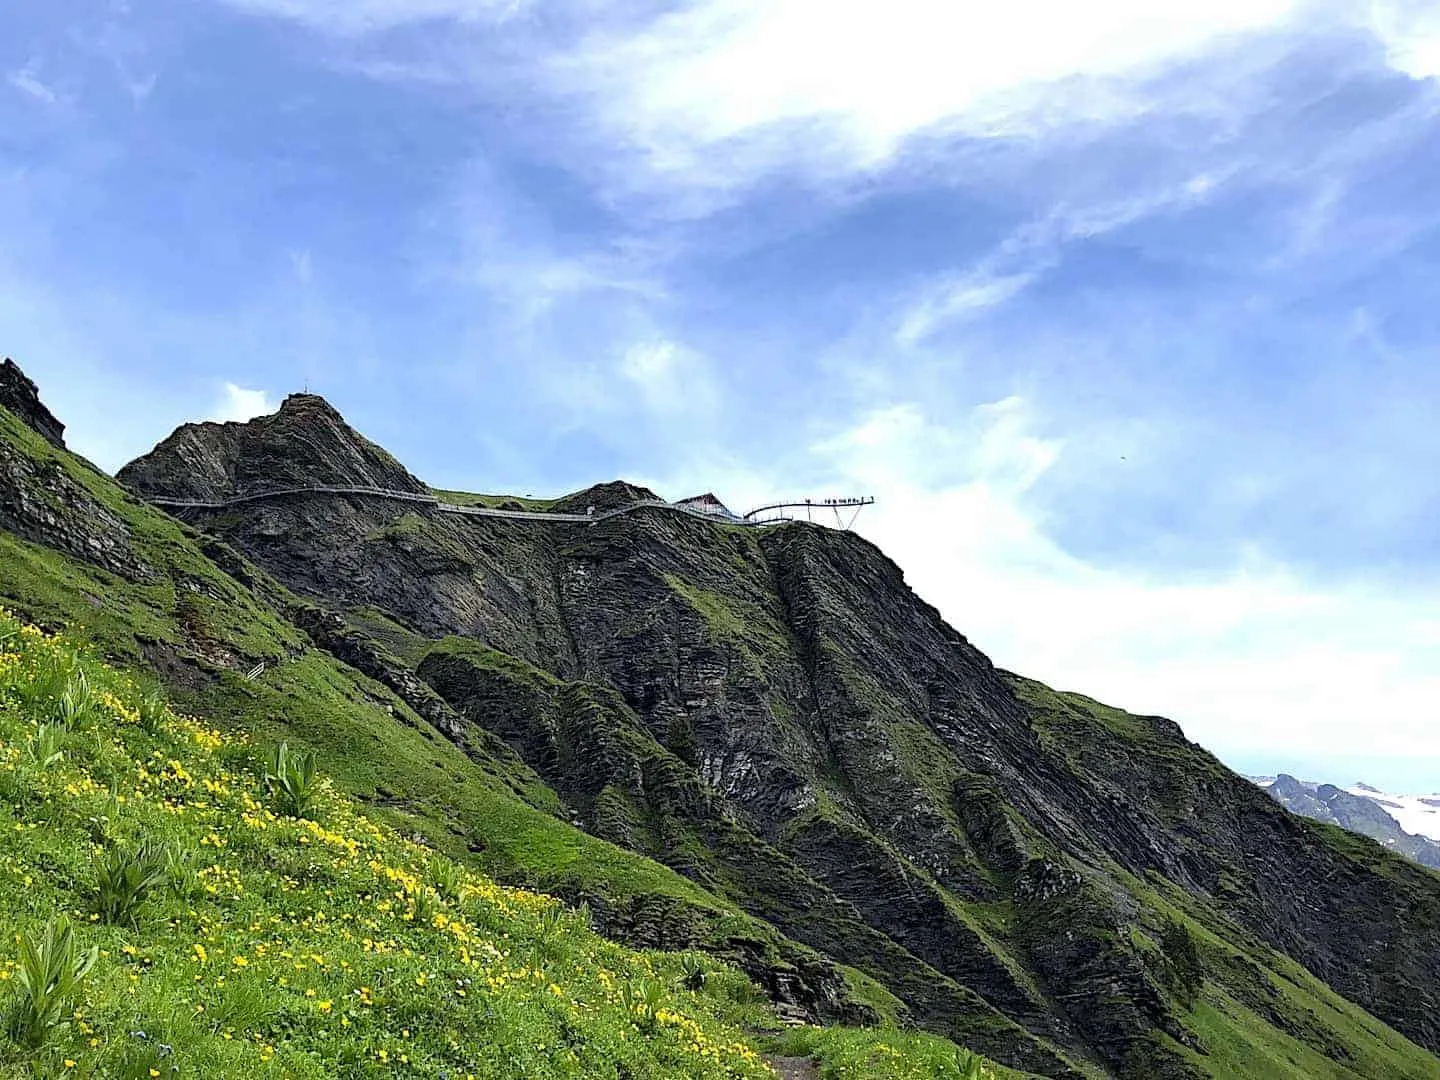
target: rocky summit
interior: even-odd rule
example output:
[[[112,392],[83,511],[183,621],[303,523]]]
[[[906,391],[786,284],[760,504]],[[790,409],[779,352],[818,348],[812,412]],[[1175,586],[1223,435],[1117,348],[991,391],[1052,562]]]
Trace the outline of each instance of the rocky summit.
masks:
[[[501,876],[588,904],[602,930],[631,944],[705,948],[734,960],[799,1019],[905,1023],[953,1038],[1027,1074],[1051,1077],[1440,1077],[1440,877],[1340,828],[1296,817],[1159,717],[1134,715],[999,669],[906,585],[901,569],[858,534],[797,522],[754,529],[650,507],[588,523],[568,518],[654,496],[630,485],[605,484],[550,502],[433,492],[317,396],[292,395],[275,414],[243,424],[188,424],[110,480],[83,476],[9,404],[0,495],[4,603],[41,619],[82,621],[108,650],[147,666],[219,721],[286,730],[325,753],[357,794]],[[460,748],[466,766],[424,772],[404,738]],[[556,514],[556,521],[453,512],[455,505]],[[340,709],[384,711],[363,733],[335,718]]]

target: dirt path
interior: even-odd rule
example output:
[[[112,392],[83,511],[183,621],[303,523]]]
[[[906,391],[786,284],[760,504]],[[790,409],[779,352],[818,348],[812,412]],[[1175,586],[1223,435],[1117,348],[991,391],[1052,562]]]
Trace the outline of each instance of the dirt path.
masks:
[[[814,1063],[809,1058],[787,1057],[766,1057],[766,1062],[776,1069],[781,1080],[819,1080],[820,1074]]]

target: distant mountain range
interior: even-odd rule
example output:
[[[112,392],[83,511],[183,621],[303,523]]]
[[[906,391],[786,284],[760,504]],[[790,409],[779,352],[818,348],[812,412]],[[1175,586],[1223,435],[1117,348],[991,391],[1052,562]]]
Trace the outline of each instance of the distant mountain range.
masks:
[[[1293,812],[1313,819],[1330,822],[1374,839],[1395,851],[1429,867],[1440,869],[1440,794],[1417,796],[1388,794],[1361,782],[1347,789],[1333,785],[1299,780],[1287,773],[1272,777],[1249,777],[1277,801]]]

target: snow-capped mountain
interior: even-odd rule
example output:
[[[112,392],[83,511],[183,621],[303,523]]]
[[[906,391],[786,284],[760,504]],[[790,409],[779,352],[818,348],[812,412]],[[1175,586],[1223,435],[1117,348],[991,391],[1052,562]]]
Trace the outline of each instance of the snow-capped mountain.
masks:
[[[1380,805],[1400,826],[1405,832],[1426,837],[1440,843],[1440,794],[1422,795],[1397,795],[1386,793],[1363,783],[1358,783],[1346,789],[1349,793],[1372,800]]]
[[[1346,789],[1329,784],[1302,781],[1286,774],[1271,777],[1249,777],[1293,813],[1334,824],[1372,838],[1389,848],[1424,865],[1440,870],[1440,796],[1394,796],[1362,783]]]

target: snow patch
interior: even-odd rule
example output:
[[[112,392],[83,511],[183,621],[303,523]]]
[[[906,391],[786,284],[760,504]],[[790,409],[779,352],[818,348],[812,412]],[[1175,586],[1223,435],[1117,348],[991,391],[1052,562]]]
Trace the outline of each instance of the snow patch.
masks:
[[[1378,804],[1397,821],[1405,832],[1426,837],[1440,843],[1440,795],[1398,795],[1382,792],[1365,784],[1357,784],[1347,789],[1350,793],[1369,799]]]

